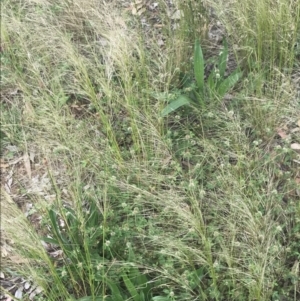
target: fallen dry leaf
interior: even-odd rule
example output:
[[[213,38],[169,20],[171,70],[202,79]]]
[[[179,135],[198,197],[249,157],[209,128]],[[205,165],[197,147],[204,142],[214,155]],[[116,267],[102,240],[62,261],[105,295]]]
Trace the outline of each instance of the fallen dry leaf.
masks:
[[[7,249],[3,246],[1,246],[1,257],[7,257],[8,255],[8,253]]]
[[[296,127],[296,128],[290,130],[291,133],[295,133],[300,131],[300,127]]]
[[[134,15],[141,15],[141,13],[139,12],[143,7],[144,6],[143,1],[136,0],[135,3],[131,3],[131,13]]]
[[[17,264],[28,263],[28,260],[24,258],[20,257],[16,255],[13,255],[8,257],[12,262]]]
[[[300,128],[300,118],[297,122],[297,124]]]
[[[282,139],[286,139],[288,136],[286,132],[282,129],[279,128],[277,129],[277,133]]]
[[[292,143],[291,146],[292,149],[295,150],[300,150],[300,144],[298,143]]]
[[[5,169],[10,166],[8,165],[10,164],[5,163],[1,161],[0,163],[0,167],[1,169]]]
[[[34,120],[35,112],[33,107],[31,103],[27,102],[25,102],[23,110],[23,114],[25,118],[29,121],[33,121]]]
[[[140,9],[139,9],[137,13],[137,15],[141,16],[146,10],[146,8],[144,7]]]
[[[34,163],[35,155],[36,154],[32,151],[30,151],[29,156],[31,162]]]
[[[29,178],[30,180],[31,178],[31,169],[30,158],[27,152],[25,152],[23,156],[24,166],[27,174]]]
[[[4,187],[5,187],[5,191],[9,194],[11,193],[11,188],[13,181],[12,174],[13,174],[12,170],[11,170],[8,176],[5,178],[6,180]]]
[[[23,157],[19,157],[21,158],[17,158],[9,162],[9,165],[14,165],[18,163],[23,160]]]
[[[171,17],[171,19],[176,20],[180,20],[182,15],[183,15],[182,11],[180,10],[176,10]]]

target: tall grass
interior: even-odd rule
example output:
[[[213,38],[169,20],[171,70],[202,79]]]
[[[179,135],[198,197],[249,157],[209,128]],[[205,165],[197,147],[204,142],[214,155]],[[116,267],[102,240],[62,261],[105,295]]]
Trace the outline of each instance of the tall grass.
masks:
[[[260,70],[268,70],[272,76],[274,69],[292,68],[294,61],[294,47],[297,41],[299,33],[300,19],[299,2],[292,0],[286,0],[244,1],[231,1],[226,3],[218,1],[205,1],[216,9],[220,18],[232,39],[232,43],[238,47],[237,51],[247,60],[250,69],[257,68]]]
[[[137,301],[194,300],[297,300],[300,294],[299,281],[299,249],[298,236],[300,215],[296,182],[299,159],[287,140],[278,142],[275,129],[286,119],[293,120],[287,126],[294,127],[299,106],[292,97],[292,89],[283,68],[292,66],[296,58],[289,50],[295,41],[299,22],[299,4],[295,1],[269,1],[245,2],[231,1],[222,10],[219,1],[211,2],[229,32],[229,46],[234,44],[249,64],[247,76],[230,95],[229,99],[210,104],[205,111],[193,112],[182,110],[164,120],[159,116],[169,97],[181,90],[181,72],[191,74],[193,66],[191,60],[195,38],[200,38],[204,51],[206,46],[207,13],[201,2],[193,1],[175,3],[174,10],[181,10],[183,14],[175,30],[167,1],[158,1],[165,39],[163,48],[158,44],[155,33],[146,37],[138,17],[134,17],[117,1],[104,2],[76,1],[63,3],[56,1],[25,2],[21,4],[4,0],[1,33],[2,62],[1,145],[4,159],[34,152],[37,158],[31,164],[34,179],[42,175],[50,183],[37,194],[33,189],[33,180],[23,176],[24,170],[16,165],[14,193],[9,194],[3,190],[3,227],[5,238],[13,241],[11,252],[23,259],[17,264],[8,256],[3,269],[6,275],[12,268],[44,289],[40,300],[133,300]],[[34,209],[27,218],[14,202],[15,194],[21,195],[21,201],[33,203]],[[300,142],[292,132],[293,142]],[[11,145],[18,147],[13,154]]]

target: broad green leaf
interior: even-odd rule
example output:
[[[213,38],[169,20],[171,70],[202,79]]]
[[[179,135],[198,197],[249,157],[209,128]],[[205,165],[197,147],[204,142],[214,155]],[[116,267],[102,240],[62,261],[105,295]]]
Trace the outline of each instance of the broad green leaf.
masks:
[[[233,73],[223,81],[221,83],[218,87],[217,89],[217,93],[220,98],[223,98],[228,91],[237,83],[242,76],[243,73],[241,72],[235,72]]]
[[[124,300],[117,285],[112,281],[108,279],[105,279],[105,283],[107,284],[110,289],[112,293],[112,299],[115,301],[124,301]]]
[[[140,293],[140,300],[142,301],[146,301],[145,296],[145,295],[142,290]]]
[[[214,80],[214,75],[215,75],[214,71],[211,71],[211,72],[207,80],[207,85],[209,89],[210,90],[214,90],[216,85],[216,82]]]
[[[224,47],[222,51],[222,52],[219,57],[219,61],[218,65],[220,77],[221,81],[224,77],[227,63],[228,51],[228,46],[226,40],[224,42]]]
[[[150,293],[151,285],[148,281],[148,280],[145,274],[141,273],[138,268],[133,266],[126,269],[128,273],[128,275],[132,281],[134,285],[138,286],[142,291],[141,293],[145,294],[143,295],[147,297],[148,297]]]
[[[152,298],[152,301],[169,301],[171,300],[167,297],[160,296],[156,296]]]
[[[161,113],[161,116],[164,117],[168,115],[172,112],[176,110],[184,105],[186,105],[190,104],[190,100],[187,96],[183,95],[181,95],[174,101],[173,101],[164,108]]]
[[[85,296],[87,297],[83,297],[79,299],[76,300],[78,301],[102,301],[105,299],[102,297],[97,297],[89,296]]]
[[[126,287],[129,292],[131,296],[134,301],[142,301],[135,287],[128,277],[125,271],[122,275],[122,277],[126,286]]]
[[[196,40],[194,50],[194,72],[198,88],[200,93],[204,93],[204,60],[202,51],[199,40]]]

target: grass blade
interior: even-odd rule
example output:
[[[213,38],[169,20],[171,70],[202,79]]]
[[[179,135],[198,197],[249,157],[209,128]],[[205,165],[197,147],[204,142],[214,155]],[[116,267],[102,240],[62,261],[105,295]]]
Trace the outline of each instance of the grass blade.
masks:
[[[199,40],[196,40],[194,50],[194,72],[196,80],[198,86],[199,92],[203,94],[204,92],[204,60],[202,51]]]
[[[53,231],[56,236],[58,242],[61,242],[64,246],[65,247],[68,243],[61,234],[57,224],[57,216],[54,210],[50,209],[49,212],[48,212],[51,223],[52,228],[53,226]]]
[[[161,113],[161,116],[164,117],[168,115],[172,112],[176,110],[181,107],[181,106],[190,104],[190,100],[187,96],[183,95],[181,95],[174,101],[173,101],[164,108]]]

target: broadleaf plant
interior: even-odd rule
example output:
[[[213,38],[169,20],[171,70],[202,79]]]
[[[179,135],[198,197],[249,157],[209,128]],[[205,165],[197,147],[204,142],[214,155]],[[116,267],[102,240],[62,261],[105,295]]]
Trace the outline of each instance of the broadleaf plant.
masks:
[[[225,77],[228,55],[228,46],[226,40],[223,45],[224,45],[222,52],[220,53],[216,68],[212,70],[205,83],[205,62],[201,46],[199,40],[196,39],[194,49],[194,75],[195,81],[188,87],[185,86],[182,93],[174,100],[173,100],[162,110],[161,115],[163,117],[167,116],[181,107],[187,105],[197,108],[204,109],[208,101],[215,99],[221,100],[225,95],[241,78],[243,73],[237,69],[227,77]]]

